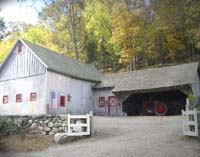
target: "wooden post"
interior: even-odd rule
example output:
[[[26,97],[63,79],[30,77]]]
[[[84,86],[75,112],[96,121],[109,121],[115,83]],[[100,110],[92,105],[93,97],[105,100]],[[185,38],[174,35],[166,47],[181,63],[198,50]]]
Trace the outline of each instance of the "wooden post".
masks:
[[[198,121],[198,117],[200,114],[200,112],[197,111],[197,109],[193,109],[195,110],[190,111],[192,110],[184,111],[182,109],[182,124],[183,134],[189,136],[198,136],[199,134],[199,128],[200,126]]]
[[[94,131],[94,118],[93,120],[94,116],[93,111],[91,111],[89,112],[90,118],[90,135],[93,135]]]
[[[68,121],[68,134],[69,136],[71,132],[70,123],[70,115],[69,113],[67,117]]]

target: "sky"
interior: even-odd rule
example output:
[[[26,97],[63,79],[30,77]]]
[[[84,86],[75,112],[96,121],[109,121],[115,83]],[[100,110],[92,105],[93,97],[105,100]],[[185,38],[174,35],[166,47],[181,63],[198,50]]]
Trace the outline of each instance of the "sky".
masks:
[[[38,13],[41,9],[42,5],[42,0],[0,0],[0,17],[3,17],[5,22],[7,23],[12,22],[24,22],[28,24],[37,24],[38,20]]]

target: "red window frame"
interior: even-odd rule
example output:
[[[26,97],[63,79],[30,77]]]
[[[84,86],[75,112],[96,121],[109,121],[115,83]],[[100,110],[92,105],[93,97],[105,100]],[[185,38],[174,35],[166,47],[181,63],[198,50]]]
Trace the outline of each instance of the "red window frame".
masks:
[[[37,101],[37,93],[36,92],[32,92],[31,94],[30,92],[30,101]]]
[[[17,104],[18,102],[22,102],[22,94],[16,94],[16,100]]]
[[[66,97],[64,96],[60,96],[60,105],[61,107],[65,107]]]
[[[20,54],[23,52],[23,44],[18,44],[17,49],[17,53]]]
[[[105,97],[99,97],[99,107],[105,107],[106,101],[105,102]]]
[[[8,95],[4,95],[3,98],[3,104],[8,104]]]

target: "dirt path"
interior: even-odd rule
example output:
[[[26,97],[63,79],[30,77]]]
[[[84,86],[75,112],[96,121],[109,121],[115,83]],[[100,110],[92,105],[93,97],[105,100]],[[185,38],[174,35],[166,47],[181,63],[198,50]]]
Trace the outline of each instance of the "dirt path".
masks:
[[[110,157],[170,157],[200,157],[200,141],[195,139],[182,136],[181,123],[181,117],[175,116],[177,117],[95,117],[95,134],[92,138],[86,139],[80,141],[65,145],[50,148],[44,151],[40,152],[36,152],[0,154],[0,157],[105,157],[103,156]]]

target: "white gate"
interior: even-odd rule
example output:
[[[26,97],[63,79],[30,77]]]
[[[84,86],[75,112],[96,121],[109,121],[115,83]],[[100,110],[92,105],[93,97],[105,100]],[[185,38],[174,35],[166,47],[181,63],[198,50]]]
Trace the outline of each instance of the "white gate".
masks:
[[[89,114],[83,115],[72,115],[68,114],[68,136],[77,136],[90,135],[92,134],[93,126],[93,115]]]
[[[182,125],[183,133],[184,135],[193,136],[198,136],[200,133],[200,112],[198,111],[196,110],[198,109],[193,109],[195,110],[189,110],[183,111],[182,109]]]

